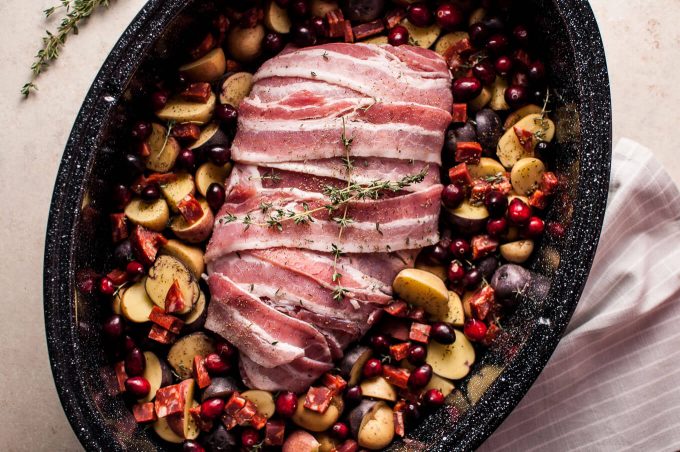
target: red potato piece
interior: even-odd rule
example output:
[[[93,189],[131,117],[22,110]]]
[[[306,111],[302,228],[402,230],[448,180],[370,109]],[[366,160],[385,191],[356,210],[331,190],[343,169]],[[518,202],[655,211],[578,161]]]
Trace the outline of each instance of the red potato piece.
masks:
[[[150,321],[175,334],[179,334],[184,324],[182,320],[176,317],[169,315],[163,311],[160,307],[154,305],[151,312],[149,316]],[[167,298],[166,300],[166,307],[168,306]]]
[[[155,412],[153,402],[148,402],[146,403],[141,403],[133,405],[132,410],[133,415],[137,423],[143,423],[154,422],[158,419]]]
[[[319,450],[320,444],[313,435],[303,430],[299,430],[294,432],[288,437],[283,445],[282,452],[318,452]]]

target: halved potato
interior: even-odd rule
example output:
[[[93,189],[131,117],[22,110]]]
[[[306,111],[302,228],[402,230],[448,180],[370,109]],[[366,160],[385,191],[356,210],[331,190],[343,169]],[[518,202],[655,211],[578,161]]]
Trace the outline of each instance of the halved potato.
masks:
[[[341,441],[330,434],[325,432],[321,432],[314,435],[314,436],[319,444],[318,452],[331,452],[337,448],[341,443]],[[299,449],[293,449],[297,452]]]
[[[312,0],[311,3],[310,8],[312,16],[321,17],[325,17],[328,12],[336,10],[340,7],[336,0]]]
[[[193,195],[195,192],[195,187],[193,179],[190,173],[180,172],[176,174],[177,178],[160,186],[162,193],[166,200],[170,208],[174,212],[179,212],[177,205],[189,194]]]
[[[357,345],[346,353],[345,354],[339,366],[342,373],[348,377],[348,384],[352,386],[356,385],[360,380],[363,368],[366,362],[372,357],[373,353],[371,348],[361,345]]]
[[[237,26],[231,28],[227,38],[227,47],[233,58],[241,62],[251,62],[258,58],[262,52],[262,44],[265,34],[265,29],[263,25],[259,24],[251,28],[244,28]]]
[[[500,252],[502,257],[508,261],[513,263],[520,264],[527,261],[533,252],[534,248],[534,242],[531,240],[521,240],[504,244],[500,246]]]
[[[381,45],[385,45],[389,43],[387,36],[379,35],[381,36],[376,36],[365,39],[363,41],[359,41],[362,43],[367,44]]]
[[[192,273],[196,278],[200,278],[205,269],[204,257],[204,253],[202,249],[197,247],[189,246],[178,240],[170,239],[160,250],[161,254],[165,254],[174,257],[183,263]]]
[[[202,196],[206,196],[209,186],[213,183],[217,183],[224,186],[226,179],[231,171],[232,167],[231,162],[223,166],[218,166],[210,162],[206,162],[197,169],[195,176],[196,186],[199,192]]]
[[[181,379],[186,379],[192,377],[192,372],[193,360],[195,356],[200,356],[204,357],[215,352],[215,345],[213,340],[205,334],[201,332],[197,332],[182,337],[177,340],[170,349],[167,356],[168,362]]]
[[[433,45],[441,33],[441,28],[435,23],[426,27],[419,27],[414,25],[407,19],[402,19],[401,24],[409,31],[409,44],[427,49]]]
[[[474,294],[474,292],[470,291],[466,291],[463,295],[463,297],[461,301],[463,308],[464,315],[467,319],[472,317],[472,312],[470,304],[470,300]]]
[[[542,112],[542,108],[537,105],[533,104],[528,105],[524,106],[513,112],[507,117],[503,127],[507,130],[512,127],[518,122],[522,119],[530,114],[539,114]]]
[[[534,158],[525,158],[518,161],[513,167],[511,173],[511,181],[513,189],[518,195],[523,195],[527,196],[537,189],[540,184],[546,169],[544,164],[541,160]]]
[[[533,157],[535,145],[540,141],[551,142],[555,133],[555,127],[553,122],[549,119],[539,114],[530,114],[525,117],[514,126],[506,131],[499,141],[497,148],[497,155],[504,166],[509,169],[513,167],[520,159],[528,157]],[[531,148],[527,149],[521,144],[514,129],[526,131],[534,136],[531,140]]]
[[[398,297],[411,304],[422,307],[425,311],[432,315],[441,316],[445,316],[448,304],[448,291],[443,281],[432,273],[426,271],[413,268],[409,268],[403,270],[398,274],[393,282],[393,288]]]
[[[166,127],[157,123],[152,123],[152,132],[147,142],[150,149],[150,154],[146,159],[146,167],[151,170],[163,173],[170,171],[174,166],[176,160],[181,150],[181,147],[175,138],[169,135]]]
[[[143,352],[146,362],[145,369],[142,375],[150,384],[151,390],[147,396],[138,400],[139,403],[143,403],[152,401],[155,398],[156,392],[159,388],[172,384],[173,378],[172,373],[167,363],[151,351],[145,351]]]
[[[121,309],[122,296],[125,290],[125,288],[120,288],[122,289],[118,290],[112,301],[112,310],[114,314],[118,315],[122,315],[122,307]]]
[[[158,232],[163,231],[167,225],[169,218],[169,210],[168,205],[164,199],[160,198],[154,201],[145,201],[135,197],[125,208],[125,216],[133,223]]]
[[[370,397],[383,400],[392,401],[397,401],[397,393],[394,387],[382,376],[378,376],[372,378],[363,380],[360,385],[363,397]]]
[[[170,427],[168,423],[167,417],[162,417],[157,420],[153,425],[153,429],[160,438],[171,443],[180,444],[184,442],[184,438],[176,434]]]
[[[181,293],[185,303],[185,308],[178,312],[180,314],[185,314],[191,311],[200,294],[200,289],[196,280],[186,266],[177,259],[171,256],[165,255],[161,255],[156,260],[153,265],[149,270],[145,283],[146,291],[153,303],[164,309],[166,296],[174,281],[178,282]]]
[[[471,204],[466,198],[456,209],[444,209],[450,222],[464,233],[472,233],[480,231],[484,228],[489,217],[489,212],[483,204],[475,205]]]
[[[147,295],[143,280],[125,289],[121,297],[121,311],[124,317],[130,321],[136,323],[143,323],[149,321],[149,316],[154,306],[154,302]]]
[[[290,33],[291,21],[286,10],[279,6],[277,2],[273,0],[269,0],[266,6],[264,14],[264,23],[267,28],[278,33],[285,34]]]
[[[475,353],[474,348],[470,342],[461,331],[455,330],[456,341],[449,345],[441,344],[435,341],[431,341],[428,345],[428,350],[426,362],[432,366],[433,372],[442,377],[456,380],[465,377],[469,372],[475,360]]]
[[[438,389],[446,398],[455,388],[454,384],[449,380],[441,377],[435,374],[433,374],[429,382],[422,391],[426,391],[432,389]]]
[[[436,320],[452,324],[458,327],[462,327],[465,321],[465,315],[462,302],[459,295],[452,291],[448,291],[449,295],[447,309],[445,315],[440,317],[434,316]]]
[[[446,281],[447,277],[447,270],[444,266],[440,265],[433,265],[425,261],[425,259],[417,258],[414,268],[418,269],[423,270],[433,274],[439,278],[443,281]]]
[[[241,393],[242,397],[250,401],[256,405],[259,414],[268,419],[274,415],[275,411],[275,405],[273,397],[271,393],[267,391],[253,389]]]
[[[253,74],[246,72],[236,72],[226,77],[221,85],[220,94],[220,103],[225,104],[229,104],[237,108],[243,99],[249,95],[253,85]]]
[[[201,396],[201,403],[211,398],[217,398],[228,399],[236,391],[240,391],[240,387],[233,377],[213,377],[209,386],[204,389]]]
[[[200,433],[200,430],[194,418],[189,411],[190,408],[198,407],[199,403],[193,399],[193,390],[191,390],[191,402],[187,401],[183,412],[178,413],[167,416],[168,425],[173,432],[187,440],[192,440],[197,438]]]
[[[378,402],[364,417],[359,428],[357,439],[360,446],[372,450],[379,450],[385,448],[392,442],[395,433],[394,422],[393,418],[394,414],[392,408],[384,402]]]
[[[474,374],[469,380],[467,386],[467,392],[468,398],[472,404],[476,404],[495,380],[496,380],[503,370],[500,366],[494,365],[486,365]]]
[[[156,112],[157,117],[166,121],[174,121],[179,123],[190,122],[201,125],[210,121],[213,113],[216,101],[216,95],[212,93],[206,103],[196,102],[192,102],[179,98],[170,99],[164,108]]]
[[[449,48],[453,44],[463,40],[464,39],[469,39],[469,33],[462,31],[455,31],[457,32],[452,32],[442,35],[437,41],[434,48],[435,52],[443,56]]]
[[[470,175],[473,179],[477,179],[487,177],[493,177],[499,174],[505,174],[506,172],[505,168],[496,160],[488,157],[482,157],[477,165],[467,165],[468,170]]]
[[[207,318],[207,310],[206,297],[203,291],[201,291],[198,299],[192,310],[184,316],[185,323],[183,327],[183,332],[191,332],[196,331],[203,327]]]
[[[475,112],[480,110],[484,108],[491,100],[493,96],[493,91],[488,86],[484,86],[482,90],[478,96],[471,101],[468,104],[471,111]]]
[[[320,413],[308,409],[304,407],[305,395],[301,395],[298,399],[297,409],[291,418],[294,423],[301,427],[313,432],[321,432],[326,430],[332,426],[339,418],[342,412],[344,405],[341,397],[337,396],[333,398],[333,400],[325,413]]]
[[[492,87],[492,97],[489,103],[490,108],[497,111],[502,110],[509,110],[510,107],[505,100],[505,92],[508,87],[508,82],[502,77],[497,77]]]
[[[198,139],[188,147],[192,150],[200,150],[209,148],[215,146],[229,147],[229,139],[225,133],[224,133],[216,122],[209,123],[202,129]]]
[[[203,210],[203,216],[193,224],[188,224],[182,216],[177,216],[171,221],[170,226],[175,235],[181,239],[191,243],[200,243],[206,240],[211,234],[214,222],[214,217],[212,211],[205,200],[201,198],[198,200]]]
[[[311,433],[303,430],[297,430],[287,435],[281,449],[281,452],[320,452],[321,444]]]
[[[472,25],[479,22],[480,22],[484,19],[486,15],[486,11],[484,8],[481,7],[476,9],[470,14],[468,25]]]
[[[226,69],[226,60],[224,52],[221,47],[217,47],[198,59],[189,63],[180,66],[179,71],[181,73],[191,81],[198,82],[211,82],[220,78],[224,73]]]

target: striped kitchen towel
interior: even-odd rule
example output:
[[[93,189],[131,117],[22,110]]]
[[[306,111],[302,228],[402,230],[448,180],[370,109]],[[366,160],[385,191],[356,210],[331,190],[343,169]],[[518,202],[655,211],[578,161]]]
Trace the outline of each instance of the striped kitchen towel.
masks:
[[[602,235],[589,279],[580,302],[563,338],[545,369],[520,404],[479,450],[486,451],[680,451],[680,193],[672,180],[649,150],[630,140],[621,140],[614,153],[609,199]]]

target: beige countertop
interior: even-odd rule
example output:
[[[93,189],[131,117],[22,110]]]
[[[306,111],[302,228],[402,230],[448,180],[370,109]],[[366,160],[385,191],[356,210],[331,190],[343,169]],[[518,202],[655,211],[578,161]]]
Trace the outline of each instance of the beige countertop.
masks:
[[[118,37],[143,4],[143,0],[119,0],[82,27],[80,35],[70,38],[62,56],[39,81],[40,93],[24,102],[17,93],[29,74],[28,68],[46,26],[55,27],[54,21],[45,24],[39,11],[59,2],[55,0],[4,0],[0,5],[0,57],[2,69],[0,124],[0,196],[3,206],[0,222],[0,254],[7,259],[0,274],[3,314],[0,320],[0,380],[3,384],[0,390],[0,451],[69,451],[81,449],[60,407],[51,376],[45,343],[42,304],[42,266],[45,229],[53,185],[60,159],[73,122],[93,78]],[[680,182],[680,160],[677,156],[675,132],[680,121],[680,93],[676,88],[674,77],[680,72],[679,54],[680,42],[680,0],[592,0],[592,4],[601,27],[609,64],[614,108],[614,138],[627,136],[650,147],[676,180]]]

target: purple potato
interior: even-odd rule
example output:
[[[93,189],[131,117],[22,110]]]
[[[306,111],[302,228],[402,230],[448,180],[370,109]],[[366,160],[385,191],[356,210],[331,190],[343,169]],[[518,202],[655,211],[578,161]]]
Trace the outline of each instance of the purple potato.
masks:
[[[477,134],[475,127],[471,121],[467,121],[463,126],[449,128],[446,134],[445,149],[452,158],[455,154],[458,142],[477,142]]]
[[[498,299],[503,303],[511,306],[517,303],[523,299],[539,300],[547,296],[550,286],[550,282],[549,278],[535,273],[521,266],[512,264],[506,264],[497,269],[492,278],[490,284],[493,288]]]
[[[384,9],[385,5],[385,0],[345,0],[343,9],[345,12],[349,20],[361,22],[369,22],[374,20],[380,16]]]
[[[357,437],[363,420],[366,415],[377,405],[378,401],[368,400],[363,400],[357,407],[352,410],[348,416],[348,420],[350,427],[352,433],[354,437]]]
[[[478,111],[475,118],[478,141],[487,152],[495,152],[498,142],[503,134],[502,121],[498,114],[489,108],[486,108]]]
[[[207,452],[224,452],[238,450],[239,441],[233,434],[226,430],[226,429],[220,422],[215,429],[204,437],[202,444]]]
[[[344,356],[339,366],[342,374],[349,377],[349,384],[354,385],[357,383],[360,377],[362,368],[365,363],[372,355],[372,350],[366,346],[358,345],[347,352]]]
[[[204,389],[201,398],[201,402],[202,402],[210,398],[226,398],[230,397],[232,393],[240,389],[236,381],[230,377],[213,377],[210,385]]]

